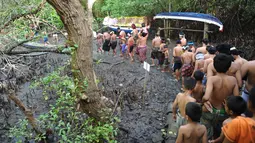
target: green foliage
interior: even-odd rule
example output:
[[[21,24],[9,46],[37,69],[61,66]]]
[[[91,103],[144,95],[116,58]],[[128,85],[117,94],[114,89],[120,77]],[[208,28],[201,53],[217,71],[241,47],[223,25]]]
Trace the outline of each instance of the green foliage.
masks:
[[[69,77],[61,72],[64,68],[61,69],[50,74],[46,77],[42,78],[36,82],[31,85],[31,88],[40,87],[44,89],[43,91],[44,99],[49,99],[52,94],[57,97],[55,105],[50,105],[50,110],[46,113],[39,116],[37,123],[41,130],[44,132],[49,129],[53,131],[54,136],[58,138],[58,142],[63,143],[78,143],[82,142],[91,143],[98,143],[106,141],[110,143],[114,143],[116,142],[115,138],[117,131],[115,127],[115,123],[112,121],[101,123],[103,122],[97,122],[83,113],[76,111],[77,98],[76,96],[79,89],[75,86],[74,82],[71,77]],[[44,139],[46,137],[45,134],[41,135],[34,135],[33,131],[28,127],[28,123],[25,119],[19,122],[18,126],[11,128],[10,133],[10,137],[14,137],[21,140],[25,138],[28,140],[35,139],[35,141],[39,141]],[[84,90],[86,90],[88,83],[86,78],[83,83],[84,83]],[[114,122],[118,121],[115,117]]]

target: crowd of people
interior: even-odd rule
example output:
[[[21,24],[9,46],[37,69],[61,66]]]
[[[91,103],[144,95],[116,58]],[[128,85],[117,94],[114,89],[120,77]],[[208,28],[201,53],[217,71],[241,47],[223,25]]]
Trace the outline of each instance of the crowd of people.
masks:
[[[215,143],[255,143],[255,80],[255,61],[248,61],[241,57],[239,51],[234,47],[228,44],[220,44],[215,47],[206,39],[202,39],[202,47],[195,48],[194,42],[187,42],[184,33],[180,33],[179,38],[173,50],[166,45],[166,41],[157,34],[152,41],[151,54],[151,66],[155,66],[163,72],[168,72],[173,71],[173,75],[177,81],[181,81],[182,85],[182,92],[177,95],[173,105],[173,118],[176,122],[178,129],[176,142],[198,143],[199,142],[208,143],[206,142]],[[131,25],[133,30],[131,34],[127,34],[119,29],[117,33],[111,32],[107,32],[97,35],[97,42],[98,52],[109,52],[111,48],[115,57],[118,43],[120,48],[120,56],[124,58],[130,57],[130,61],[134,62],[134,51],[138,56],[142,64],[146,59],[147,45],[147,41],[149,33],[147,27],[143,24],[139,33],[134,24]],[[172,53],[172,59],[170,62],[170,53]]]
[[[220,44],[215,47],[211,45],[207,39],[202,39],[203,46],[198,48],[194,48],[194,44],[190,42],[185,45],[185,41],[183,36],[180,36],[181,40],[177,40],[177,45],[173,50],[173,69],[176,80],[182,79],[182,92],[177,95],[173,105],[173,118],[176,122],[177,126],[179,130],[176,142],[185,142],[222,143],[255,143],[255,85],[255,61],[248,61],[240,56],[240,52],[234,47],[228,44]]]

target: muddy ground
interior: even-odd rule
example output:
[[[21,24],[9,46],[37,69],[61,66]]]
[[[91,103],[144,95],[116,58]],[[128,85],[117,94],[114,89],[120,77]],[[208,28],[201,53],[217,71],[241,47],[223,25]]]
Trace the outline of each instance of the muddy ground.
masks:
[[[101,60],[101,63],[94,63],[95,70],[98,80],[100,81],[99,86],[102,91],[116,103],[116,101],[121,108],[121,112],[119,128],[118,142],[123,143],[160,143],[166,141],[163,137],[162,131],[166,126],[167,108],[169,103],[173,101],[176,94],[179,92],[180,84],[176,82],[170,73],[162,73],[153,66],[146,79],[145,72],[142,64],[137,60],[131,64],[128,59],[124,59],[120,57],[114,57],[111,55],[96,53],[96,48],[94,45],[94,59]],[[54,103],[54,97],[51,97],[47,102],[43,98],[41,89],[29,89],[30,82],[38,77],[44,76],[51,72],[56,68],[63,65],[70,57],[66,55],[49,53],[41,59],[35,56],[29,60],[39,61],[26,72],[31,74],[21,81],[15,79],[19,84],[17,95],[24,103],[27,107],[32,108],[36,116],[48,110],[50,104]],[[9,142],[12,140],[7,136],[8,129],[17,123],[18,119],[25,118],[19,110],[13,103],[10,104],[5,93],[1,91],[0,105],[1,109],[0,116],[0,142]],[[147,51],[148,62],[151,63],[149,53]],[[144,89],[145,79],[147,82],[146,86]],[[175,142],[171,138],[169,142]],[[21,55],[23,58],[25,55]]]

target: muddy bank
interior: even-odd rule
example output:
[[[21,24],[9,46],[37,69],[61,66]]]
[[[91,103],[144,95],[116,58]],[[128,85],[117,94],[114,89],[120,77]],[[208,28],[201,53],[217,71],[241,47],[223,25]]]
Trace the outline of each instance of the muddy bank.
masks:
[[[99,86],[105,93],[109,97],[116,103],[118,101],[121,108],[121,122],[119,125],[120,132],[119,130],[118,141],[121,143],[160,143],[165,141],[162,135],[161,129],[164,129],[166,126],[166,119],[167,107],[169,103],[173,101],[180,88],[180,83],[176,82],[170,73],[162,73],[154,67],[151,70],[147,79],[147,83],[144,91],[145,71],[142,64],[137,61],[131,64],[127,59],[125,59],[118,57],[113,57],[106,54],[99,54],[95,53],[94,55],[96,59],[100,59],[105,62],[99,64],[95,64],[95,70],[98,80],[100,81]],[[170,143],[175,141],[170,139]],[[147,57],[150,57],[147,51]],[[150,59],[146,59],[150,63]]]
[[[24,115],[19,109],[19,108],[14,105],[14,103],[9,101],[7,97],[8,90],[13,90],[17,91],[16,94],[20,100],[24,103],[25,106],[32,110],[35,114],[35,116],[47,112],[50,104],[54,103],[55,99],[53,95],[46,102],[42,96],[42,89],[32,89],[29,87],[32,81],[46,75],[51,72],[55,69],[59,67],[64,65],[69,60],[69,56],[60,54],[48,53],[32,53],[27,55],[18,55],[9,57],[5,57],[7,58],[11,64],[15,65],[15,69],[11,69],[8,67],[6,67],[6,71],[2,69],[0,75],[1,83],[6,83],[4,87],[3,85],[0,92],[0,105],[1,109],[0,116],[0,139],[1,143],[8,143],[12,141],[8,136],[8,132],[9,128],[14,126],[18,121],[20,119],[24,119]],[[8,62],[2,58],[1,67],[4,67]]]

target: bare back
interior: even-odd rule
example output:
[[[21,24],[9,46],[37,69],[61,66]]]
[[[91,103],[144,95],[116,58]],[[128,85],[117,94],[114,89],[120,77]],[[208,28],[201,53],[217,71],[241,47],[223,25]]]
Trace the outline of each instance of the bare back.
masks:
[[[181,57],[182,53],[183,53],[183,49],[182,49],[181,45],[176,45],[178,46],[174,47],[173,52],[173,57]]]
[[[243,77],[247,76],[247,79],[245,85],[247,90],[250,91],[253,86],[255,86],[255,61],[250,61],[246,63],[242,66],[241,70],[242,76]]]
[[[193,94],[193,98],[195,98],[198,103],[201,103],[202,102],[202,98],[204,94],[204,85],[202,83],[198,83],[198,81],[194,89],[193,88],[192,96]]]
[[[213,62],[213,58],[210,58],[205,60],[203,69],[204,73],[207,73],[207,69],[209,64]]]
[[[133,46],[135,42],[133,37],[130,37],[128,40],[128,46]]]
[[[148,44],[147,43],[148,34],[144,37],[140,35],[138,36],[139,38],[139,47],[144,47]]]
[[[161,42],[161,38],[159,37],[155,37],[152,42],[152,44],[153,48],[158,47],[160,47]]]
[[[233,95],[238,96],[239,94],[238,86],[237,81],[233,76],[229,76],[225,74],[215,74],[217,75],[208,78],[206,88],[206,92],[204,98],[207,102],[207,99],[212,105],[214,107],[218,109],[220,109],[223,107],[222,104],[224,100],[225,99],[229,96]]]
[[[248,62],[246,59],[242,58],[239,56],[237,59],[236,58],[234,62],[240,66],[240,67],[244,64]]]
[[[183,63],[184,64],[192,64],[193,58],[193,53],[191,52],[186,51],[186,52],[181,55]]]
[[[114,40],[112,41],[116,40],[116,34],[112,34],[111,36],[111,40]]]
[[[176,141],[176,143],[205,143],[209,142],[207,140],[207,135],[206,135],[207,133],[206,128],[205,126],[198,123],[188,123],[187,125],[181,126],[179,133],[180,131],[180,138],[178,134],[178,137]]]
[[[177,104],[179,108],[180,112],[180,114],[183,116],[181,117],[185,117],[185,112],[186,104],[189,102],[196,102],[196,100],[189,95],[187,95],[184,93],[180,93],[177,95],[177,99],[175,100],[177,100]]]
[[[206,47],[199,47],[198,49],[197,47],[196,53],[201,52],[204,54],[208,53],[207,52]]]

